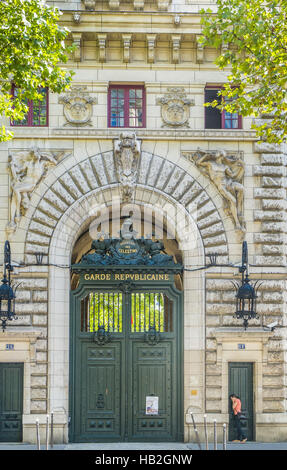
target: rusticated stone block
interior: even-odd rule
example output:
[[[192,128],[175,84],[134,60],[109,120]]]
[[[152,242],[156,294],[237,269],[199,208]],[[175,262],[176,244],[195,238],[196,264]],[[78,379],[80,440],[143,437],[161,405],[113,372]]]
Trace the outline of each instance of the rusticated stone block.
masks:
[[[284,255],[285,253],[285,251],[284,246],[280,245],[263,245],[262,248],[263,255],[270,255],[277,256]]]
[[[46,413],[46,400],[41,401],[37,400],[32,400],[31,403],[31,412],[34,413]]]
[[[41,362],[47,362],[47,353],[45,352],[40,351],[39,353],[37,350],[36,355],[36,359],[38,363]]]
[[[285,266],[286,264],[286,257],[284,256],[275,256],[269,255],[271,256],[256,256],[255,259],[255,263],[262,266]]]
[[[269,153],[273,154],[284,153],[285,148],[283,144],[279,144],[264,142],[255,142],[254,145],[254,152],[257,153]]]
[[[19,304],[18,302],[16,307],[18,315],[19,314],[32,314],[36,313],[47,314],[47,303],[38,303],[32,302],[30,303],[25,303]]]
[[[33,315],[33,325],[38,326],[46,326],[47,324],[47,316],[45,315]]]
[[[221,400],[214,400],[208,399],[206,403],[206,411],[212,413],[210,412],[218,413],[216,412],[221,412]]]
[[[206,319],[206,326],[209,327],[216,327],[220,326],[220,318],[221,317],[213,315],[215,316],[207,316]]]
[[[233,326],[235,327],[242,326],[242,320],[234,318],[234,316],[232,315],[224,315],[222,319],[222,326]],[[251,319],[248,324],[249,324],[250,328],[252,326],[260,326],[260,319]],[[235,310],[235,306],[233,306],[233,313]]]
[[[208,376],[207,374],[206,379],[206,387],[221,387],[222,385],[222,379],[221,375],[214,375]],[[214,399],[216,396],[215,394]]]
[[[47,340],[45,339],[38,339],[36,343],[37,352],[38,351],[46,351],[47,349]]]
[[[270,375],[279,376],[277,375],[283,376],[284,372],[284,364],[282,363],[270,363],[270,362],[266,364],[264,368],[264,376],[272,376]]]
[[[218,364],[207,364],[206,367],[206,375],[212,376],[216,376],[217,375],[221,376],[222,372],[222,368],[221,364],[217,365]]]
[[[216,339],[207,338],[206,341],[206,349],[209,350],[216,350],[217,346],[217,344]]]
[[[45,400],[47,397],[47,393],[46,389],[38,389],[40,388],[33,389],[32,387],[31,392],[31,398],[34,400]]]
[[[275,244],[283,244],[284,242],[284,237],[282,234],[272,233],[273,234],[267,233],[258,233],[254,234],[254,242],[257,243],[268,244],[266,243]]]
[[[206,294],[206,301],[212,303],[217,302],[221,302],[221,293],[217,291],[208,291]]]
[[[266,387],[266,385],[263,389],[263,400],[283,400],[284,398],[284,389],[281,387]]]
[[[52,218],[54,217],[49,217],[44,211],[37,209],[37,210],[34,215],[33,220],[45,225],[50,226],[48,227],[54,228],[57,223],[57,219]]]
[[[263,292],[262,297],[262,301],[265,302],[279,303],[283,303],[284,299],[283,294],[282,292],[278,292],[274,291],[276,292]]]
[[[262,187],[272,187],[277,188],[284,187],[285,182],[284,179],[285,178],[279,177],[263,176],[262,179],[261,183]]]
[[[32,297],[34,302],[44,302],[48,300],[48,292],[45,290],[41,291],[32,291]]]
[[[273,188],[272,189],[268,188],[255,188],[254,191],[254,198],[263,199],[282,199],[286,197],[286,190],[281,188],[277,189]]]
[[[35,376],[31,375],[31,386],[32,388],[41,387],[46,387],[47,383],[47,377],[45,376]]]
[[[9,323],[9,325],[18,326],[30,326],[31,324],[31,316],[29,315],[18,315],[17,310],[16,308],[16,313],[17,317],[18,318],[14,319],[12,323]]]
[[[221,386],[219,387],[212,386],[210,387],[207,386],[206,391],[206,399],[209,400],[209,399],[214,400],[221,400],[222,392]]]
[[[285,200],[281,200],[275,199],[276,200],[266,199],[268,200],[263,199],[262,202],[262,209],[265,210],[285,210],[286,208],[286,202]]]
[[[49,190],[45,195],[45,200],[46,200],[51,204],[56,207],[59,211],[64,212],[68,209],[68,205],[55,193],[51,190]]]
[[[259,165],[255,165],[253,168],[253,172],[254,176],[273,176],[277,177],[284,176],[285,172],[283,167],[279,166],[272,166],[262,165],[264,166]]]
[[[18,290],[30,288],[31,289],[47,289],[48,283],[48,282],[47,278],[18,278],[16,283],[20,283]]]
[[[268,413],[284,413],[285,411],[285,407],[284,402],[283,400],[279,401],[272,399],[267,401],[265,399],[263,402],[263,412]]]
[[[233,313],[234,309],[234,304],[207,304],[206,307],[206,313],[210,315],[220,315]]]
[[[274,386],[280,387],[284,387],[284,378],[285,377],[276,375],[274,376],[268,376],[264,375],[263,378],[263,387]]]
[[[268,362],[271,363],[279,363],[284,362],[284,357],[283,352],[279,351],[268,351]]]
[[[277,314],[282,314],[283,312],[283,307],[281,304],[275,303],[277,304],[258,303],[257,306],[257,310],[258,314],[273,315]]]
[[[287,224],[282,222],[264,222],[263,220],[262,225],[262,232],[274,233],[279,232],[279,233],[287,231]]]
[[[265,153],[261,154],[261,162],[264,166],[264,164],[269,165],[281,165],[285,166],[287,163],[287,158],[286,154],[263,154]]]
[[[47,372],[47,364],[41,363],[32,363],[31,366],[31,375],[35,376],[38,375],[45,375]]]
[[[220,290],[224,291],[227,290],[234,290],[234,288],[230,280],[224,279],[207,279],[206,282],[206,286],[207,290],[211,290],[215,291]]]
[[[224,232],[224,229],[222,223],[218,223],[210,226],[205,229],[201,230],[201,236],[204,238],[214,236],[220,234]]]
[[[217,359],[217,355],[216,352],[211,352],[207,351],[206,354],[206,363],[215,363]]]
[[[29,290],[17,290],[17,298],[16,303],[25,302],[29,302],[31,299],[31,291]]]
[[[283,221],[285,217],[285,213],[282,211],[269,211],[255,210],[254,213],[254,220],[265,221]]]

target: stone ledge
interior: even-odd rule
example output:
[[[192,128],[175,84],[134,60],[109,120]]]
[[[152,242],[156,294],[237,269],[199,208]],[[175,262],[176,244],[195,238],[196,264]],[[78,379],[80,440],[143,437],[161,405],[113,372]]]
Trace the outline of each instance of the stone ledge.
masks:
[[[256,141],[256,135],[254,131],[242,130],[231,130],[179,129],[146,129],[136,129],[136,133],[139,138],[150,140],[151,137],[157,140],[165,140],[169,138],[173,140],[190,139],[201,140],[205,140],[208,138],[215,140]],[[131,131],[131,129],[122,128],[118,129],[107,128],[103,129],[78,127],[64,128],[58,127],[60,128],[48,128],[48,134],[40,131],[37,132],[37,138],[47,138],[57,136],[68,139],[85,137],[107,139],[112,140],[118,137],[120,132]],[[25,138],[30,139],[35,139],[35,133],[33,133],[27,129],[22,134],[15,132],[14,139],[21,139]]]

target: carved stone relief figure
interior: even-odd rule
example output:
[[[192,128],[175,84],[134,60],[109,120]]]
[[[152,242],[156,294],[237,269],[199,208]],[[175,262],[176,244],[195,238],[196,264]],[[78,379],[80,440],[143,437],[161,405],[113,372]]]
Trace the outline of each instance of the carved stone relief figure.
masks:
[[[161,112],[163,123],[162,127],[190,127],[188,122],[190,111],[190,106],[194,105],[194,101],[187,98],[185,92],[183,88],[168,88],[168,93],[163,97],[158,99],[157,103],[161,105]]]
[[[123,201],[127,202],[131,202],[133,198],[137,176],[141,150],[140,147],[140,141],[137,140],[135,133],[127,132],[120,134],[120,138],[114,142],[114,149],[115,163],[118,177],[121,187],[121,196]]]
[[[73,86],[71,90],[64,95],[59,97],[59,103],[64,104],[64,115],[67,121],[64,126],[70,125],[75,126],[83,126],[92,125],[91,119],[93,110],[93,104],[96,104],[96,99],[89,96],[88,92],[86,91],[86,87],[78,86]]]
[[[223,198],[225,205],[224,210],[233,219],[236,229],[242,233],[246,231],[243,214],[243,204],[244,188],[243,184],[244,170],[244,163],[240,156],[232,155],[227,155],[224,150],[210,151],[199,150],[190,154],[190,160],[193,161],[200,171],[212,181],[215,185]]]
[[[29,206],[30,198],[30,194],[35,188],[46,174],[49,167],[56,165],[60,157],[63,152],[57,152],[55,153],[43,151],[36,147],[29,150],[18,151],[9,155],[9,170],[11,177],[11,193],[10,216],[10,221],[7,227],[7,232],[10,233],[15,231],[22,215],[24,215]]]

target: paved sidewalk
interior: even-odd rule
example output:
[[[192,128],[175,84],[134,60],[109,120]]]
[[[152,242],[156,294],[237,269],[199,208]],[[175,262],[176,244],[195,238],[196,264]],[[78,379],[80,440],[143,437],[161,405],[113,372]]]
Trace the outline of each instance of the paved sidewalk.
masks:
[[[52,450],[49,446],[49,450],[72,451],[78,450],[97,451],[114,451],[139,450],[152,451],[157,450],[161,451],[165,450],[169,451],[199,451],[198,445],[193,443],[95,443],[93,444],[77,443],[54,445]],[[239,443],[231,443],[227,442],[227,451],[232,450],[251,450],[282,451],[287,450],[287,442],[273,443],[247,442],[243,444]],[[7,450],[11,451],[20,450],[37,450],[36,445],[29,444],[9,443],[0,443],[0,450]],[[223,446],[222,443],[218,443],[217,450],[223,450]],[[205,443],[201,443],[201,450],[205,451]],[[209,442],[209,450],[213,450],[213,444]],[[42,445],[40,450],[46,450],[46,447]]]

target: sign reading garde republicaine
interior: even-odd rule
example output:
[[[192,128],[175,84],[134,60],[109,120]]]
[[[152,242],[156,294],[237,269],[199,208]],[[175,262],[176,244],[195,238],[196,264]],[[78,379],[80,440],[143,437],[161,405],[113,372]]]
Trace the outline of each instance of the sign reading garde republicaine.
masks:
[[[170,281],[171,279],[169,274],[163,273],[115,273],[111,272],[107,273],[98,273],[84,273],[83,277],[85,281]]]

